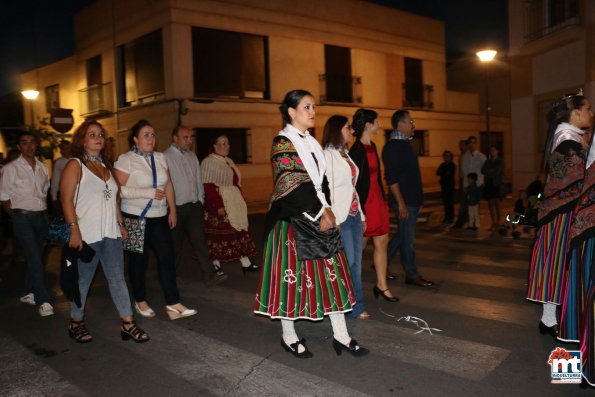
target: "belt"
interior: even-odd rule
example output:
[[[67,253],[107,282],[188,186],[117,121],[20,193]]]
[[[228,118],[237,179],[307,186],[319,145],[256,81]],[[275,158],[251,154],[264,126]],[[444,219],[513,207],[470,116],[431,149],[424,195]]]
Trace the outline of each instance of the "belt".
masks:
[[[28,210],[16,208],[11,210],[14,213],[25,215],[37,215],[42,214],[46,212],[45,210],[35,211]]]

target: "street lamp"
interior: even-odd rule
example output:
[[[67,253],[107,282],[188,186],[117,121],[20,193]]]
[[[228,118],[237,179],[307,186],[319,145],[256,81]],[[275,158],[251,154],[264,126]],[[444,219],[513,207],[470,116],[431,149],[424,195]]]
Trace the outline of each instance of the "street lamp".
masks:
[[[25,90],[20,93],[30,102],[31,123],[32,127],[34,124],[34,115],[33,102],[39,95],[39,91],[35,90]]]
[[[486,132],[489,133],[490,129],[490,122],[489,89],[489,77],[488,68],[486,64],[484,68],[485,76],[485,101],[486,123]],[[482,63],[488,63],[494,60],[495,56],[496,56],[497,52],[496,50],[483,50],[475,53]]]

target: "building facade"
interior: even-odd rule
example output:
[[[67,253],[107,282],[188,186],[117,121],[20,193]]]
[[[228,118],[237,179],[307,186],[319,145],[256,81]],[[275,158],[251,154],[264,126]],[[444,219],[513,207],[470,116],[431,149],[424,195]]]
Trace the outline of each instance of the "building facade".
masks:
[[[542,0],[520,1],[509,0],[509,19],[511,74],[511,99],[512,145],[513,152],[512,161],[515,189],[525,188],[538,174],[543,173],[543,154],[547,131],[546,115],[556,101],[566,94],[581,91],[592,101],[595,97],[595,2],[588,0]]]
[[[288,0],[131,0],[124,2],[98,0],[75,16],[75,53],[72,57],[22,75],[23,89],[37,87],[41,94],[34,105],[36,116],[44,115],[52,107],[72,108],[77,122],[90,117],[100,120],[115,139],[116,152],[127,151],[126,138],[129,127],[141,118],[150,120],[158,132],[158,151],[169,146],[171,129],[179,123],[195,128],[197,152],[201,158],[208,150],[210,138],[219,133],[228,134],[232,147],[232,156],[239,165],[243,176],[243,190],[249,202],[266,202],[273,188],[269,156],[271,140],[282,127],[278,106],[287,91],[298,88],[310,90],[318,102],[315,135],[320,140],[325,121],[333,114],[352,116],[359,106],[378,110],[382,130],[390,130],[390,117],[395,110],[405,107],[411,110],[417,129],[413,143],[420,154],[424,184],[429,190],[437,185],[435,170],[442,160],[442,151],[450,150],[457,154],[459,141],[482,130],[486,117],[479,109],[477,94],[447,90],[443,22],[359,0],[303,0],[298,4]],[[510,118],[494,116],[491,120],[494,130],[503,132],[504,147],[510,148]],[[385,137],[382,133],[373,138],[380,149],[384,145]]]

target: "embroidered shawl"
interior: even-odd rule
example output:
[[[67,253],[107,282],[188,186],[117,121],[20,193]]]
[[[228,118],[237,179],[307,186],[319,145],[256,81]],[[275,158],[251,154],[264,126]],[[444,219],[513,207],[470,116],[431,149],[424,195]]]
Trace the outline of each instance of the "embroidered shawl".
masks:
[[[571,246],[575,246],[595,234],[595,164],[591,162],[585,173],[585,175],[582,192],[577,202],[574,212],[572,224],[570,230],[570,236]]]
[[[578,153],[571,151],[566,155],[557,151],[552,152],[549,161],[549,170],[544,190],[544,196],[538,212],[539,226],[549,222],[557,215],[574,209],[576,202],[582,191],[585,166],[585,150]]]
[[[211,183],[217,186],[217,189],[222,199],[229,222],[233,228],[239,231],[244,230],[248,230],[248,215],[247,206],[239,188],[241,185],[241,176],[239,170],[232,159],[212,153],[204,159],[201,165],[201,175],[204,184]],[[233,184],[234,172],[238,178],[238,187]]]

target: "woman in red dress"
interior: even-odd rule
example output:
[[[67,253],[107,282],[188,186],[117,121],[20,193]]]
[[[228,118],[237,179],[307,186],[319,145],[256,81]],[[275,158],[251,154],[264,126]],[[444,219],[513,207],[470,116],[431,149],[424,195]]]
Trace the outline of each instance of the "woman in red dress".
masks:
[[[259,267],[251,263],[249,257],[255,257],[257,253],[255,245],[248,231],[248,220],[247,207],[240,190],[241,184],[241,174],[232,159],[228,157],[230,149],[229,140],[224,134],[216,138],[212,148],[212,153],[203,160],[201,166],[201,172],[205,190],[205,231],[210,257],[219,275],[223,274],[221,263],[240,259],[243,273],[257,271]]]
[[[363,248],[371,236],[374,246],[374,266],[376,273],[377,281],[373,291],[376,298],[380,295],[389,302],[396,302],[400,299],[392,294],[387,285],[387,257],[388,235],[390,227],[389,222],[389,211],[384,192],[382,183],[379,160],[376,147],[371,138],[379,129],[378,115],[375,111],[368,109],[358,109],[354,115],[352,124],[356,141],[350,150],[349,154],[360,171],[360,176],[357,182],[356,187],[366,218],[367,227],[364,233]]]

